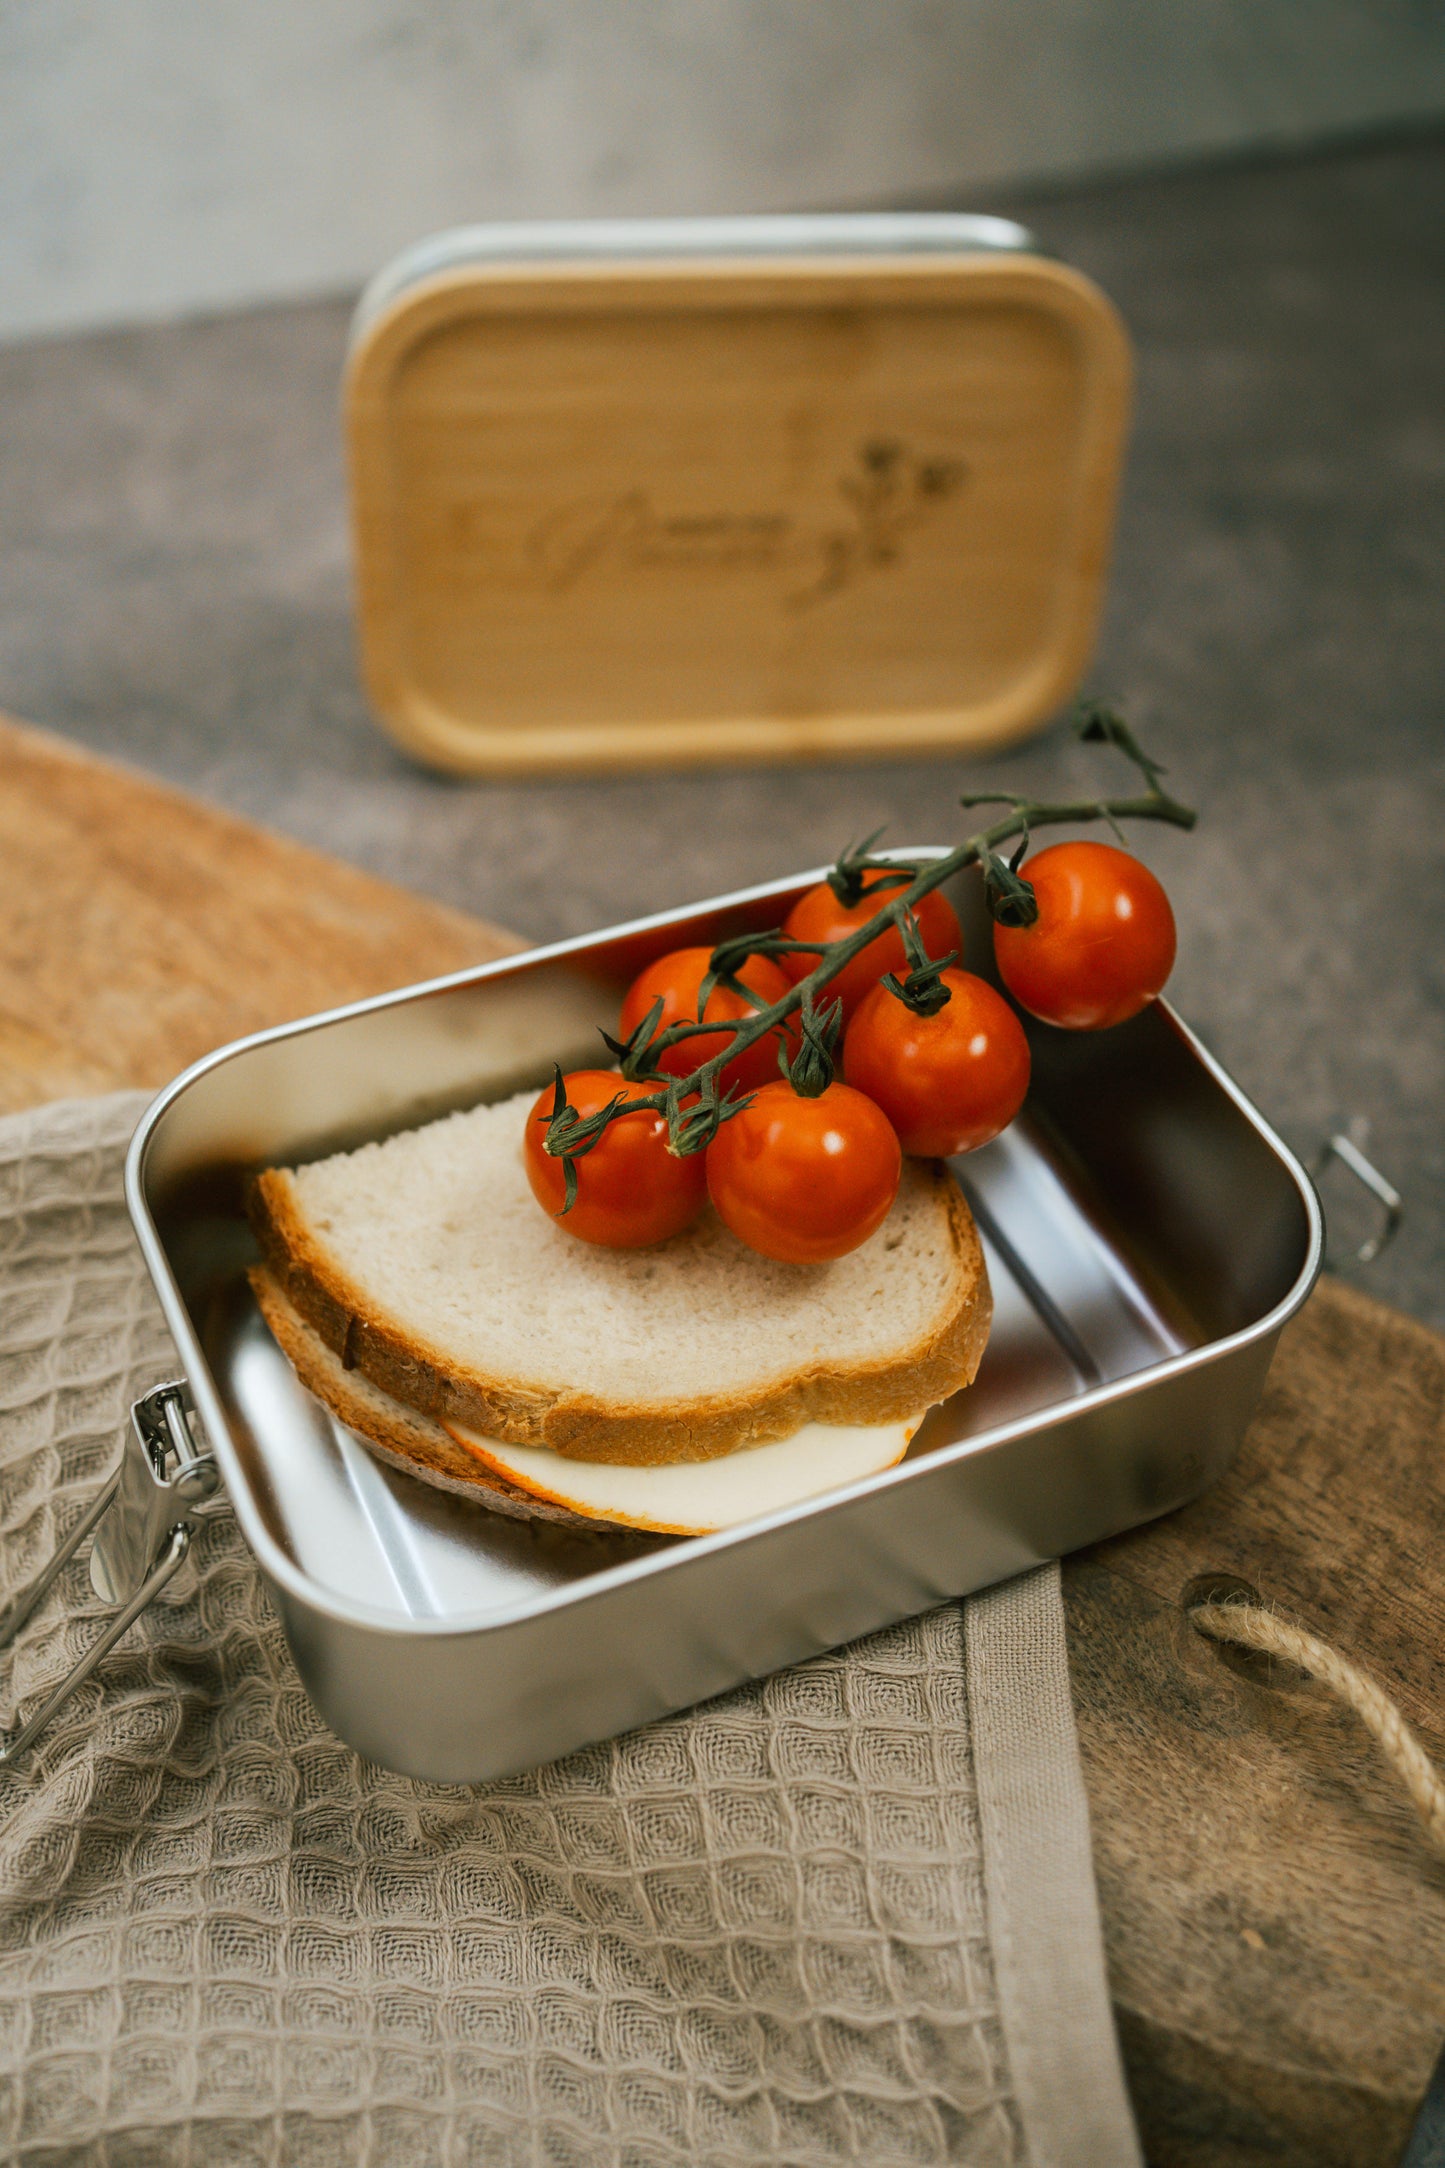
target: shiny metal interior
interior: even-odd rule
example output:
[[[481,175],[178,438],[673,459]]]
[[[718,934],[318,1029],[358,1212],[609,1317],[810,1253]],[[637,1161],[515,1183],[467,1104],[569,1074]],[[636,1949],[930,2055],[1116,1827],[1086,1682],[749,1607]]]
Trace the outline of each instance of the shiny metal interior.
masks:
[[[691,1540],[585,1535],[509,1522],[382,1467],[301,1388],[261,1322],[243,1276],[254,1250],[242,1211],[246,1179],[259,1165],[308,1158],[543,1079],[553,1060],[595,1059],[597,1024],[613,1024],[619,990],[644,960],[670,947],[777,922],[812,875],[386,997],[243,1042],[188,1071],[148,1114],[127,1168],[131,1209],[236,1514],[275,1595],[304,1679],[334,1728],[379,1760],[426,1776],[473,1779],[547,1758],[1169,1509],[1221,1472],[1252,1411],[1279,1328],[1307,1291],[1319,1262],[1320,1220],[1307,1177],[1246,1101],[1164,1005],[1105,1035],[1034,1031],[1035,1084],[1026,1113],[1001,1140],[956,1168],[985,1236],[997,1315],[978,1383],[931,1414],[901,1468],[727,1534]],[[987,933],[976,882],[957,884],[975,968],[987,968]]]

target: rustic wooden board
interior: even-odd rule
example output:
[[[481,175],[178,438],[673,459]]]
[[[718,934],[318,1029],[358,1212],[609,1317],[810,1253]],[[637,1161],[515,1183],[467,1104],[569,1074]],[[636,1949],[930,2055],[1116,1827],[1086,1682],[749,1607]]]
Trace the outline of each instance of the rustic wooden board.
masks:
[[[517,944],[513,936],[390,886],[38,733],[0,719],[0,1110],[59,1096],[165,1083],[186,1064],[234,1036],[492,957]]]
[[[1325,1281],[1283,1338],[1260,1411],[1226,1480],[1185,1510],[1066,1563],[1070,1652],[1115,2001],[1130,2078],[1153,2168],[1395,2168],[1445,2033],[1445,1862],[1429,1851],[1411,1805],[1353,1716],[1298,1672],[1205,1642],[1186,1622],[1182,1598],[1207,1575],[1237,1576],[1371,1671],[1398,1700],[1438,1763],[1445,1755],[1445,1659],[1440,1630],[1445,1574],[1445,1341],[1336,1281]]]
[[[1394,2168],[1445,2026],[1445,1867],[1427,1853],[1409,1807],[1352,1720],[1311,1684],[1222,1653],[1188,1628],[1181,1600],[1198,1576],[1228,1574],[1248,1582],[1369,1666],[1400,1699],[1436,1754],[1445,1753],[1445,1662],[1440,1645],[1445,1549],[1445,1342],[1338,1284],[1326,1282],[1285,1337],[1261,1413],[1229,1478],[1195,1506],[1066,1564],[1071,1657],[1116,2010],[1152,2168]],[[495,929],[404,893],[20,727],[0,722],[0,1107],[165,1079],[207,1048],[256,1027],[495,955],[513,944]]]

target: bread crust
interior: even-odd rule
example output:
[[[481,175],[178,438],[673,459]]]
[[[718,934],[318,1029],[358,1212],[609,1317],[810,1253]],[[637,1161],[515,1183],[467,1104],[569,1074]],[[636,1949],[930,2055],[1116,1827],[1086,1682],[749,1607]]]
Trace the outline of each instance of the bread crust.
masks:
[[[250,1194],[250,1216],[267,1264],[287,1303],[349,1370],[356,1369],[385,1395],[439,1424],[452,1422],[514,1444],[541,1446],[574,1459],[646,1466],[704,1460],[791,1435],[806,1423],[864,1424],[903,1420],[973,1381],[987,1340],[993,1305],[982,1250],[967,1204],[946,1167],[935,1168],[936,1196],[945,1211],[955,1264],[955,1300],[909,1348],[888,1360],[821,1367],[748,1391],[656,1405],[618,1403],[593,1396],[582,1387],[548,1388],[472,1370],[454,1371],[443,1353],[375,1311],[310,1234],[288,1169],[270,1169],[255,1179]]]
[[[296,1314],[273,1275],[261,1266],[251,1268],[248,1277],[267,1326],[303,1384],[346,1426],[361,1435],[382,1460],[406,1473],[515,1519],[548,1521],[585,1532],[616,1525],[581,1515],[512,1485],[482,1465],[435,1422],[398,1405],[379,1405],[376,1398],[357,1388],[353,1375]]]

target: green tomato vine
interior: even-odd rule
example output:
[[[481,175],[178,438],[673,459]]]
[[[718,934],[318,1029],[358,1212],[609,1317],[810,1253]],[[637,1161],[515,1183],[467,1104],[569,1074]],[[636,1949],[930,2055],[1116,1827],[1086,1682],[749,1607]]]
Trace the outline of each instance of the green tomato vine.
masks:
[[[601,1034],[628,1082],[658,1080],[650,1095],[621,1094],[585,1119],[569,1103],[559,1067],[544,1142],[547,1153],[564,1161],[567,1211],[577,1195],[577,1166],[618,1116],[652,1108],[666,1117],[670,1149],[683,1157],[706,1149],[722,1125],[750,1103],[749,1096],[721,1083],[723,1069],[743,1050],[775,1034],[781,1071],[804,1096],[819,1096],[832,1080],[841,1003],[824,999],[828,984],[891,925],[900,931],[909,967],[903,979],[890,972],[883,981],[893,995],[920,1014],[937,1013],[951,997],[941,975],[958,956],[929,957],[914,912],[923,898],[972,864],[980,865],[990,914],[1001,925],[1026,927],[1038,917],[1034,892],[1019,870],[1035,830],[1054,825],[1106,822],[1123,841],[1122,822],[1148,819],[1191,830],[1198,816],[1164,789],[1162,766],[1146,753],[1123,718],[1101,703],[1081,703],[1074,722],[1079,739],[1112,747],[1136,770],[1144,786],[1129,796],[1049,802],[1009,793],[964,794],[958,802],[965,810],[1001,803],[1008,811],[946,855],[919,869],[872,853],[882,829],[842,853],[826,877],[841,905],[854,908],[866,891],[895,890],[864,925],[820,950],[773,930],[730,937],[714,949],[697,997],[699,1020],[715,986],[725,985],[751,1006],[751,1014],[736,1020],[675,1024],[659,1032],[660,1000],[625,1041]],[[815,966],[777,1000],[766,1004],[736,976],[749,957],[815,954]],[[684,1076],[663,1075],[657,1064],[664,1051],[702,1035],[727,1035],[728,1044]],[[796,1051],[790,1056],[782,1026],[795,1015]]]

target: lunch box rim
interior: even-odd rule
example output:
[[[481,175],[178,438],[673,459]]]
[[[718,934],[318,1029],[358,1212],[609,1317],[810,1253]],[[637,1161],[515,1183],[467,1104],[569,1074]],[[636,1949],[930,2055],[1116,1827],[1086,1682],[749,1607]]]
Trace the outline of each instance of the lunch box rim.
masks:
[[[886,262],[899,256],[1043,254],[1035,236],[1024,225],[996,215],[952,212],[857,212],[848,213],[766,213],[731,216],[481,222],[441,229],[404,248],[373,276],[362,291],[351,320],[347,351],[354,349],[392,305],[432,279],[474,268],[507,271],[590,269],[608,265],[681,267],[710,261],[738,268],[845,256]]]
[[[683,1569],[699,1557],[738,1547],[778,1527],[803,1521],[868,1495],[901,1486],[926,1472],[1045,1429],[1066,1413],[1070,1418],[1148,1390],[1274,1335],[1301,1307],[1321,1269],[1324,1229],[1318,1199],[1306,1170],[1247,1095],[1166,1001],[1157,1004],[1183,1042],[1288,1172],[1299,1194],[1307,1226],[1304,1262],[1289,1289],[1259,1318],[1218,1339],[1211,1339],[932,1452],[729,1529],[677,1539],[665,1548],[484,1612],[436,1617],[399,1615],[340,1594],[313,1580],[280,1546],[255,1511],[248,1480],[226,1485],[233,1512],[264,1572],[298,1602],[334,1621],[367,1631],[450,1640],[504,1627],[551,1610],[564,1610],[618,1584]],[[212,1374],[151,1211],[147,1188],[147,1162],[158,1127],[173,1106],[208,1075],[255,1048],[323,1030],[331,1025],[573,956],[711,912],[719,913],[793,894],[824,877],[823,867],[519,951],[244,1036],[189,1064],[149,1105],[132,1137],[125,1163],[125,1195],[132,1223],[211,1445],[228,1474],[235,1449]],[[879,854],[918,864],[947,854],[936,845]]]

